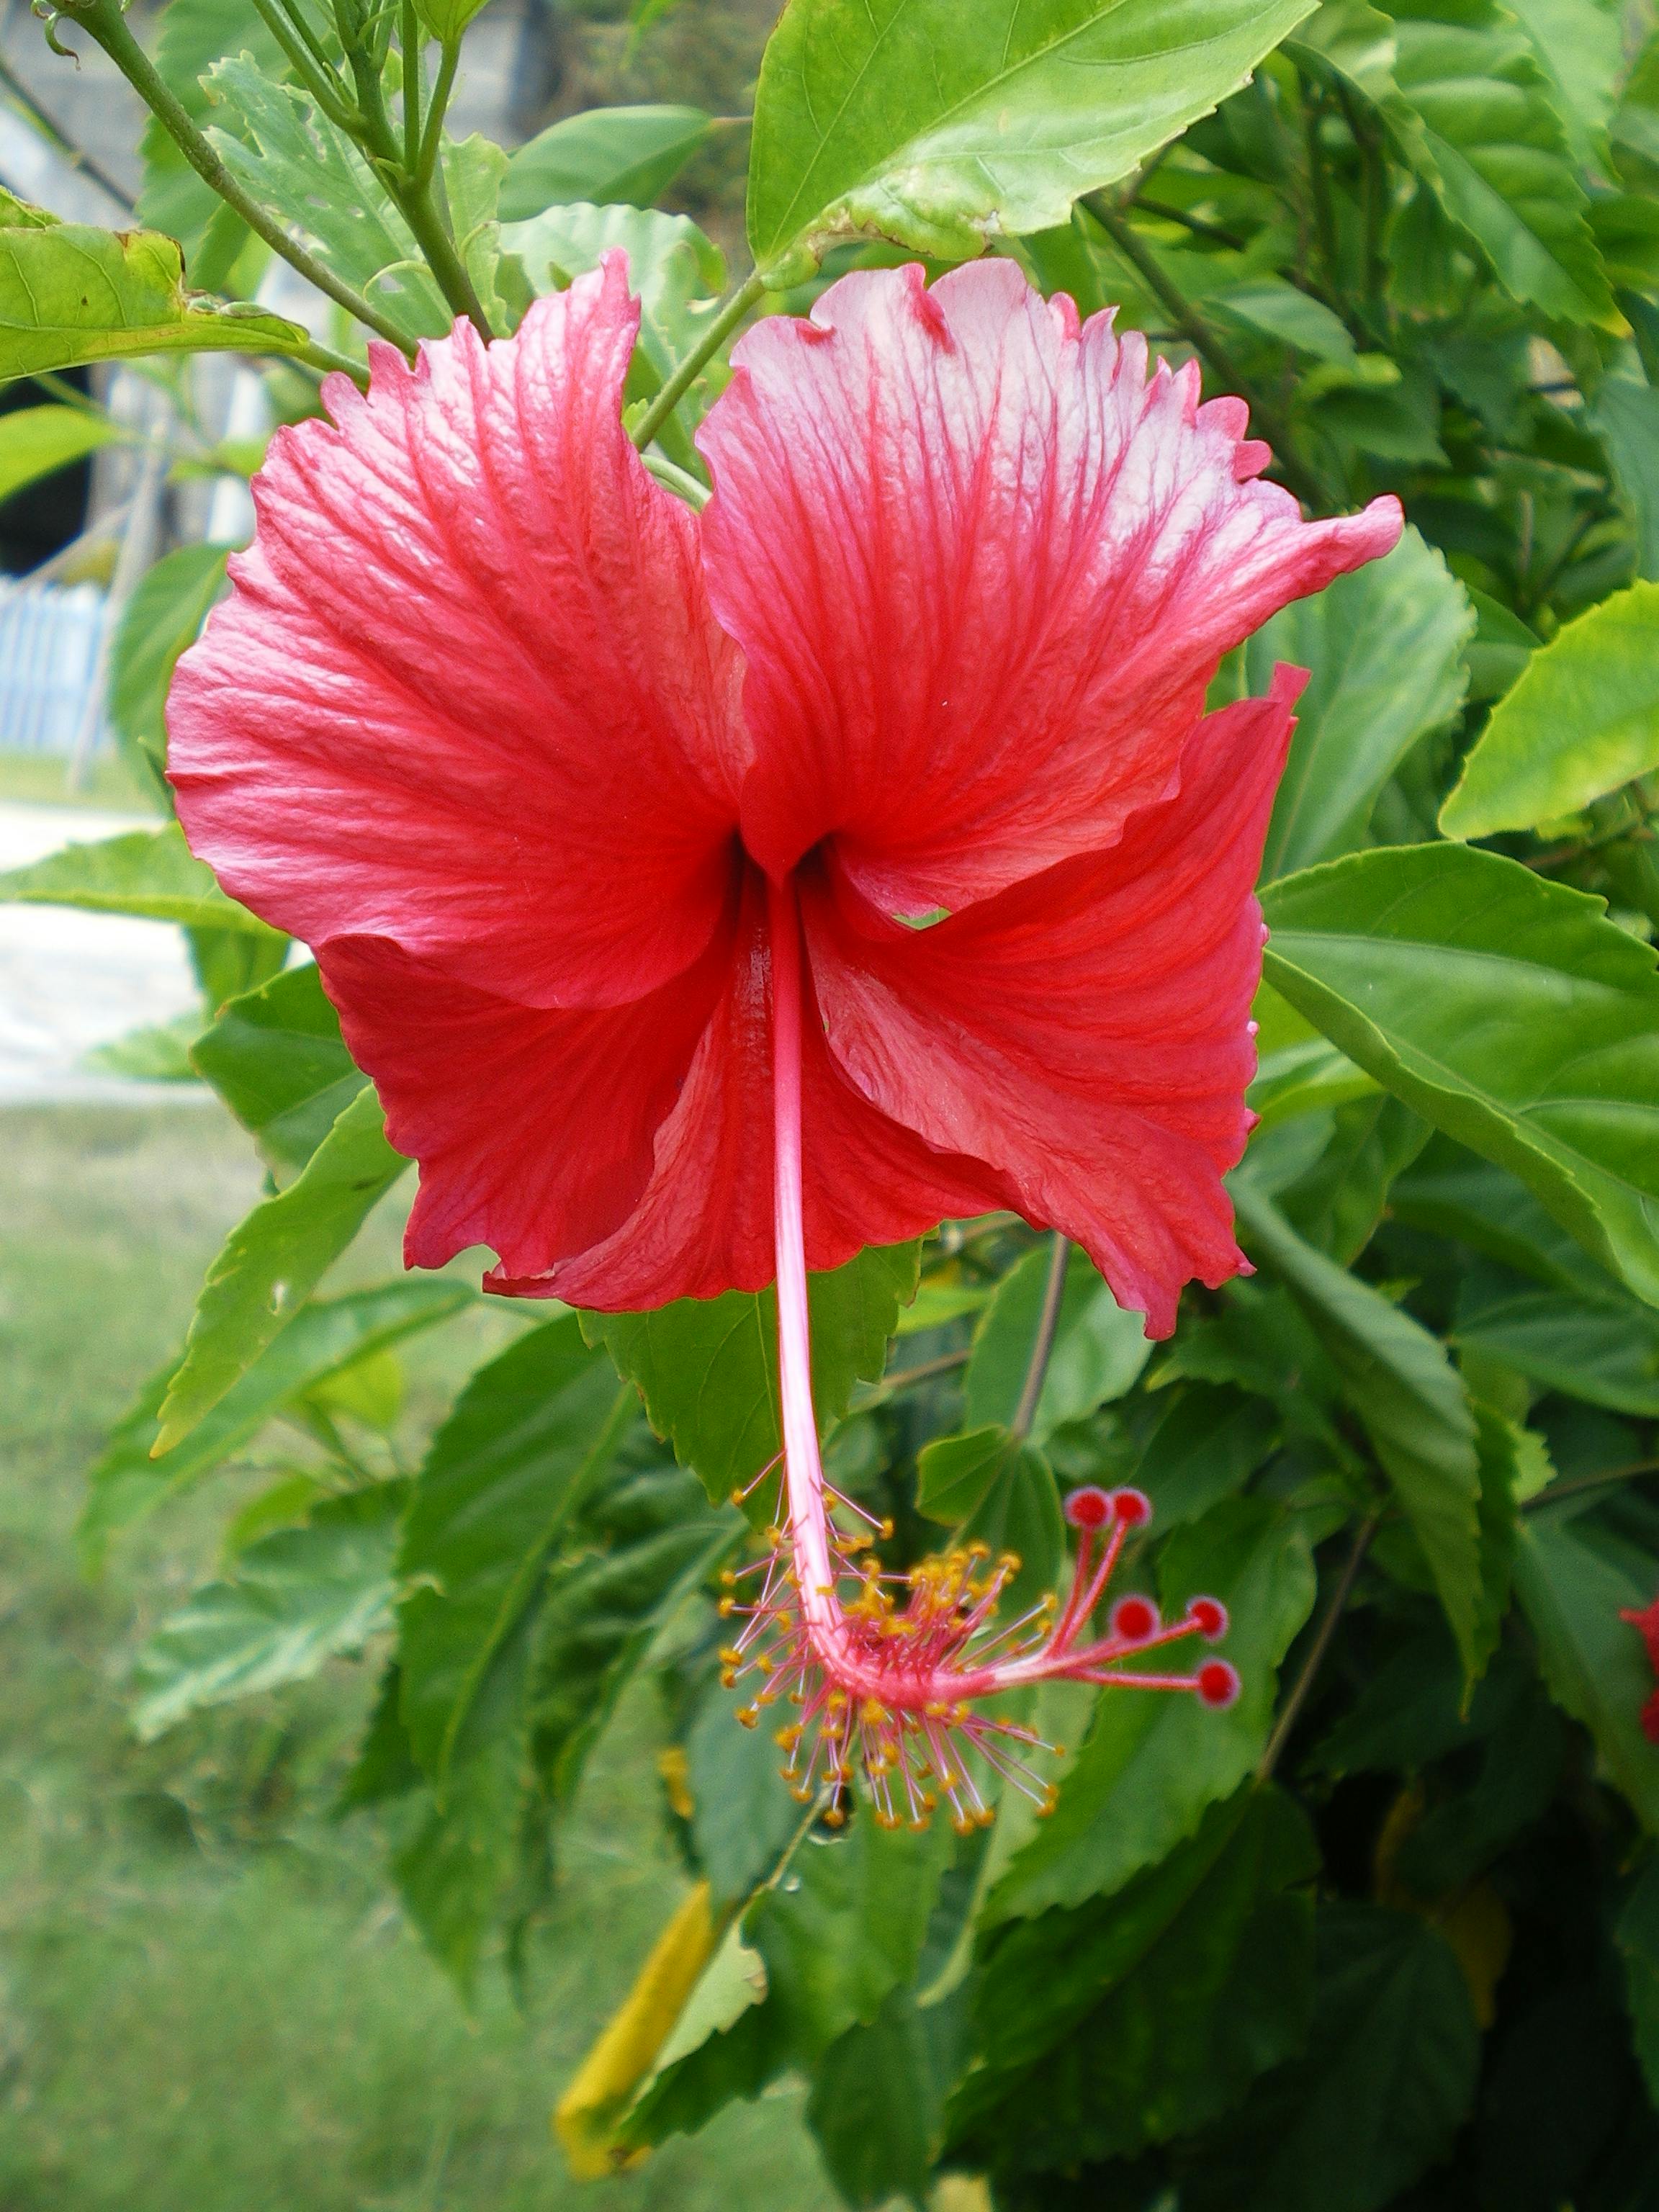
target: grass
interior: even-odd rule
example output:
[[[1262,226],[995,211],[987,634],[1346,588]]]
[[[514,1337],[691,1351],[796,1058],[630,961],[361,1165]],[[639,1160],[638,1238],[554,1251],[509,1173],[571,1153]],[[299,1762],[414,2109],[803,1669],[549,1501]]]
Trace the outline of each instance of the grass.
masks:
[[[228,1493],[204,1495],[130,1540],[97,1585],[82,1579],[71,1547],[82,1468],[137,1382],[177,1344],[204,1264],[258,1183],[246,1139],[206,1114],[79,1108],[10,1110],[1,1122],[0,1206],[8,1226],[0,1265],[0,2203],[10,2212],[550,2212],[583,2203],[596,2212],[819,2212],[831,2203],[793,2094],[728,2110],[699,2139],[677,2142],[619,2180],[582,2188],[570,2181],[548,2135],[548,2111],[594,2033],[623,1993],[683,1884],[654,1817],[654,1713],[644,1697],[633,1701],[594,1766],[568,1841],[556,1912],[536,1950],[525,2013],[495,1983],[471,2022],[395,1908],[367,1825],[331,1823],[321,1808],[362,1722],[373,1668],[343,1667],[296,1693],[206,1716],[143,1747],[125,1723],[124,1673],[135,1643],[155,1617],[211,1568]],[[422,1389],[430,1411],[501,1321],[481,1314],[429,1369]],[[389,1264],[396,1223],[375,1224],[360,1267]]]
[[[67,758],[53,754],[0,750],[0,801],[22,801],[150,814],[157,811],[154,796],[142,792],[119,757],[109,750],[95,757],[81,787],[72,789],[69,783]]]

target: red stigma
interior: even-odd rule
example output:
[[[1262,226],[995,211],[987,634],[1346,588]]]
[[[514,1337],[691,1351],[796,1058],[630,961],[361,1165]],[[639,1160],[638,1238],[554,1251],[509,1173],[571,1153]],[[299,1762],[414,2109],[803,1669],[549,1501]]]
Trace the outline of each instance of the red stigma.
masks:
[[[1065,1503],[1065,1515],[1071,1525],[1081,1528],[1099,1528],[1112,1516],[1113,1500],[1104,1490],[1094,1486],[1085,1486],[1071,1492]]]
[[[1230,1620],[1225,1607],[1213,1598],[1200,1596],[1191,1600],[1188,1610],[1188,1617],[1205,1639],[1211,1642],[1219,1641],[1227,1632]]]
[[[1158,1608],[1147,1599],[1136,1594],[1122,1598],[1111,1614],[1111,1626],[1114,1635],[1132,1644],[1141,1644],[1156,1633],[1160,1625]]]
[[[1228,1662],[1211,1659],[1200,1668],[1195,1678],[1198,1695],[1203,1703],[1213,1708],[1231,1706],[1238,1698],[1241,1682],[1236,1670]]]
[[[1139,1526],[1151,1519],[1152,1511],[1152,1503],[1143,1492],[1131,1487],[1124,1487],[1113,1493],[1109,1502],[1114,1516],[1127,1528]]]

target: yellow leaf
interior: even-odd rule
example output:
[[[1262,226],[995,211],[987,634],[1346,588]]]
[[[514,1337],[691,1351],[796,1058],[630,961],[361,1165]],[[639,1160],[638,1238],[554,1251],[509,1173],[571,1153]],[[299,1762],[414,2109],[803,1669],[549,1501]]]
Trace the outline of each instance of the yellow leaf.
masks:
[[[554,2127],[573,2173],[581,2179],[605,2178],[641,2160],[646,2152],[623,2148],[614,2142],[614,2125],[651,2068],[714,1950],[717,1931],[709,1908],[709,1886],[705,1881],[691,1892],[665,1926],[623,2004],[597,2039],[554,2112]]]

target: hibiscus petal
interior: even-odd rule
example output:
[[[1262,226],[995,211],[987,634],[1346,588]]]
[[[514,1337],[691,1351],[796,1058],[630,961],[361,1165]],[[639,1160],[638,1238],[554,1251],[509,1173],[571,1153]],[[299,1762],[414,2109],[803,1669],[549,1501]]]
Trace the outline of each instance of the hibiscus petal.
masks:
[[[608,1238],[532,1280],[507,1265],[486,1279],[489,1288],[524,1295],[553,1296],[601,1310],[645,1310],[683,1297],[714,1297],[728,1289],[757,1290],[775,1279],[770,980],[764,891],[750,872],[734,957],[677,1101],[658,1130],[651,1176],[625,1222]],[[979,1164],[944,1155],[866,1102],[837,1068],[824,1044],[821,1017],[810,1003],[803,1011],[804,1211],[807,1261],[816,1270],[841,1265],[866,1245],[895,1243],[924,1232],[948,1216],[979,1213],[1010,1203],[1006,1183]]]
[[[1221,1175],[1241,1157],[1250,1122],[1243,1096],[1255,1066],[1249,1006],[1260,975],[1262,930],[1253,885],[1304,672],[1280,667],[1267,700],[1242,702],[1202,720],[1182,757],[1179,793],[1134,818],[1114,848],[1062,864],[933,927],[915,932],[886,921],[848,884],[820,872],[803,893],[808,946],[831,1052],[867,1099],[936,1146],[984,1161],[1006,1179],[1027,1218],[1062,1230],[1086,1248],[1124,1306],[1146,1313],[1149,1335],[1168,1335],[1186,1279],[1218,1285],[1242,1265]]]
[[[564,294],[532,305],[517,337],[486,347],[464,322],[410,368],[392,348],[376,348],[368,395],[339,375],[324,387],[332,416],[279,433],[254,486],[258,522],[252,548],[230,562],[236,589],[180,664],[169,704],[170,768],[189,842],[238,898],[314,946],[344,933],[387,938],[466,980],[537,1006],[611,1005],[638,997],[696,960],[716,928],[732,884],[737,793],[746,755],[738,709],[739,659],[708,611],[693,515],[648,478],[621,426],[618,404],[639,317],[617,253]]]
[[[1359,517],[1308,525],[1287,491],[1255,478],[1267,449],[1243,439],[1246,410],[1232,398],[1199,407],[1197,368],[1148,373],[1143,338],[1115,339],[1105,315],[1079,328],[1070,301],[1043,301],[1010,261],[988,259],[953,272],[927,290],[919,267],[854,273],[828,289],[807,321],[770,318],[740,341],[732,381],[699,433],[717,488],[703,519],[705,562],[714,611],[748,656],[744,703],[757,756],[742,794],[745,843],[764,867],[780,872],[831,832],[845,873],[884,912],[911,915],[963,905],[1070,856],[1110,843],[1131,813],[1165,796],[1218,658],[1279,606],[1390,548],[1401,528],[1399,502],[1380,498]]]
[[[336,937],[323,946],[319,964],[355,1059],[375,1079],[394,1147],[421,1162],[420,1189],[405,1234],[405,1262],[433,1268],[473,1245],[492,1247],[509,1273],[536,1277],[610,1235],[636,1205],[652,1172],[653,1136],[676,1097],[722,987],[730,949],[728,927],[691,969],[635,1004],[615,1009],[536,1009],[454,979],[384,938]]]

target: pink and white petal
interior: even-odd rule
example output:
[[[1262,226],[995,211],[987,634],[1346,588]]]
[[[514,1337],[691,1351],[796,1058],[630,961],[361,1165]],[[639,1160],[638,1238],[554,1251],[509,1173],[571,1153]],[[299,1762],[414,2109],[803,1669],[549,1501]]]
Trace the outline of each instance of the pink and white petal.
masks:
[[[534,1006],[605,1006],[634,1000],[695,961],[714,933],[731,888],[738,792],[747,757],[739,711],[740,659],[709,611],[694,515],[649,479],[621,426],[618,405],[639,318],[621,254],[565,293],[534,304],[516,337],[485,347],[468,325],[422,348],[417,367],[377,346],[367,396],[340,375],[324,386],[333,423],[314,419],[278,434],[253,487],[258,522],[252,548],[230,562],[235,590],[179,665],[168,707],[170,771],[189,842],[243,902],[314,946],[340,934],[381,936],[474,983]]]
[[[818,872],[803,898],[809,951],[830,1050],[865,1097],[936,1146],[981,1160],[1013,1190],[1016,1207],[1036,1224],[1059,1228],[1085,1246],[1123,1305],[1146,1313],[1149,1335],[1169,1334],[1184,1281],[1218,1285],[1241,1266],[1222,1176],[1242,1155],[1250,1121],[1243,1095],[1255,1067],[1249,1007],[1260,975],[1262,926],[1253,886],[1304,672],[1280,668],[1267,700],[1243,702],[1204,719],[1182,754],[1177,795],[1133,819],[1115,848],[1067,862],[919,933],[885,921],[850,884]]]
[[[459,981],[385,938],[341,936],[326,941],[319,957],[322,977],[355,1058],[376,1080],[393,1146],[420,1162],[420,1188],[405,1233],[405,1260],[410,1266],[436,1267],[473,1245],[492,1247],[508,1272],[534,1277],[608,1237],[637,1202],[651,1175],[654,1134],[673,1103],[723,982],[730,924],[693,967],[638,1002],[616,1009],[537,1009]]]
[[[831,835],[845,874],[886,914],[955,909],[1069,857],[1109,845],[1133,812],[1165,797],[1218,659],[1277,608],[1391,547],[1401,526],[1398,501],[1382,498],[1358,517],[1308,524],[1288,492],[1255,478],[1267,449],[1245,439],[1243,404],[1229,398],[1199,406],[1196,368],[1152,371],[1139,333],[1115,340],[1107,315],[1079,326],[1069,300],[1043,301],[1010,260],[985,259],[925,286],[919,267],[850,274],[824,293],[808,319],[767,319],[735,349],[735,375],[698,434],[716,485],[702,527],[714,611],[746,655],[745,709],[756,753],[742,795],[745,843],[764,868],[779,872]]]
[[[730,1288],[756,1291],[775,1279],[770,972],[764,892],[751,872],[726,988],[696,1050],[682,1091],[658,1132],[652,1175],[625,1222],[609,1237],[532,1280],[505,1267],[487,1279],[489,1288],[525,1295],[559,1296],[574,1304],[605,1310],[645,1310],[684,1297],[712,1297]],[[867,1245],[896,1243],[930,1230],[945,1217],[981,1212],[1010,1203],[1007,1185],[976,1163],[945,1155],[873,1107],[848,1080],[825,1047],[820,1015],[809,1003],[803,1021],[804,1211],[807,1264],[815,1270],[840,1266]]]

